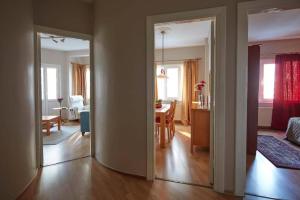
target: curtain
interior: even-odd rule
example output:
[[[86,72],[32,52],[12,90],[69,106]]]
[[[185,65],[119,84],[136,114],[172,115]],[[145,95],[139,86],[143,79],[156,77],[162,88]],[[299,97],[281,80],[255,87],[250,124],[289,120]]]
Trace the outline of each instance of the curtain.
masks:
[[[84,101],[86,104],[86,74],[87,66],[85,65],[80,64],[76,63],[72,63],[72,91],[73,95],[79,95],[83,96]]]
[[[196,101],[197,99],[197,95],[195,91],[194,90],[194,86],[198,81],[199,60],[187,60],[185,62],[184,60],[183,73],[183,82],[182,101],[183,105],[182,109],[182,123],[188,126],[191,122],[191,115],[192,101]]]
[[[282,55],[277,55],[275,61],[276,65],[275,72],[274,95],[273,104],[272,120],[271,127],[274,129],[282,130],[286,130],[289,118],[296,116],[299,117],[300,115],[300,54],[284,54]]]

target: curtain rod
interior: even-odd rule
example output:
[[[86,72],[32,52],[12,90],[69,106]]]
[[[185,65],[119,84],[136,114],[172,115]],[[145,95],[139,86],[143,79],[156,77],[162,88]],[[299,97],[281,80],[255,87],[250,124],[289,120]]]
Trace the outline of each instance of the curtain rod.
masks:
[[[201,60],[201,58],[195,58],[191,59],[185,59],[171,60],[164,60],[164,62],[170,62],[181,61],[194,60]],[[158,60],[160,61],[153,61],[157,63],[158,62],[162,62],[162,60]]]

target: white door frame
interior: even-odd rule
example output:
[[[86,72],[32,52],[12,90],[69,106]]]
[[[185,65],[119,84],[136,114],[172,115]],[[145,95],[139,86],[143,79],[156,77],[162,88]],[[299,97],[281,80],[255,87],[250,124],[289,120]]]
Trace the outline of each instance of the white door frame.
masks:
[[[215,83],[215,97],[214,114],[215,118],[214,122],[215,130],[214,134],[215,136],[213,151],[215,152],[214,157],[213,169],[214,179],[214,190],[220,192],[224,192],[225,161],[225,96],[226,82],[225,84],[226,66],[226,7],[215,7],[217,8],[212,8],[176,13],[151,16],[147,16],[147,180],[154,180],[155,176],[155,158],[154,125],[154,82],[155,78],[154,65],[154,25],[158,23],[162,23],[176,21],[196,19],[215,19],[216,21],[216,66],[214,77]]]
[[[94,116],[95,104],[94,98],[95,96],[95,85],[94,67],[93,38],[91,35],[68,31],[52,28],[42,26],[34,25],[34,36],[35,48],[34,52],[35,56],[35,70],[34,74],[35,80],[35,112],[36,144],[36,153],[37,167],[40,168],[43,164],[43,143],[41,135],[42,129],[40,122],[42,114],[41,99],[41,89],[40,85],[41,81],[41,75],[40,71],[41,61],[41,54],[40,33],[45,33],[64,36],[66,37],[70,37],[79,39],[88,40],[90,44],[89,48],[90,54],[90,117],[91,139],[91,147],[90,151],[92,157],[95,157],[95,114]]]
[[[254,13],[258,13],[264,10],[274,8],[282,9],[284,10],[300,8],[300,0],[257,0],[255,1],[244,2],[238,4],[237,35],[237,60],[236,71],[236,108],[235,147],[235,194],[240,196],[244,195],[245,186],[246,180],[246,156],[247,134],[247,102],[248,70],[248,14]]]

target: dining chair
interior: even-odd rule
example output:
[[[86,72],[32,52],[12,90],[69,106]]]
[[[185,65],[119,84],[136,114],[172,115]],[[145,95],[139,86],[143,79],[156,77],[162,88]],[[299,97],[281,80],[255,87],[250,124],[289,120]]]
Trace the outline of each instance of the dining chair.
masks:
[[[166,116],[166,125],[168,136],[168,141],[174,137],[175,133],[175,125],[174,120],[176,105],[177,101],[175,100],[171,102],[170,109]],[[156,117],[156,132],[159,136],[160,132],[160,118],[158,117]]]

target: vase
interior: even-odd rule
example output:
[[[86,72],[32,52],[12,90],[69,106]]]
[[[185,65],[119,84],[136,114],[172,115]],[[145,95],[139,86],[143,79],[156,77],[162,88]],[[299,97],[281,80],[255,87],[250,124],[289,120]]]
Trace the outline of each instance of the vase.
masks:
[[[198,96],[198,103],[201,108],[203,105],[203,94],[200,93]]]

